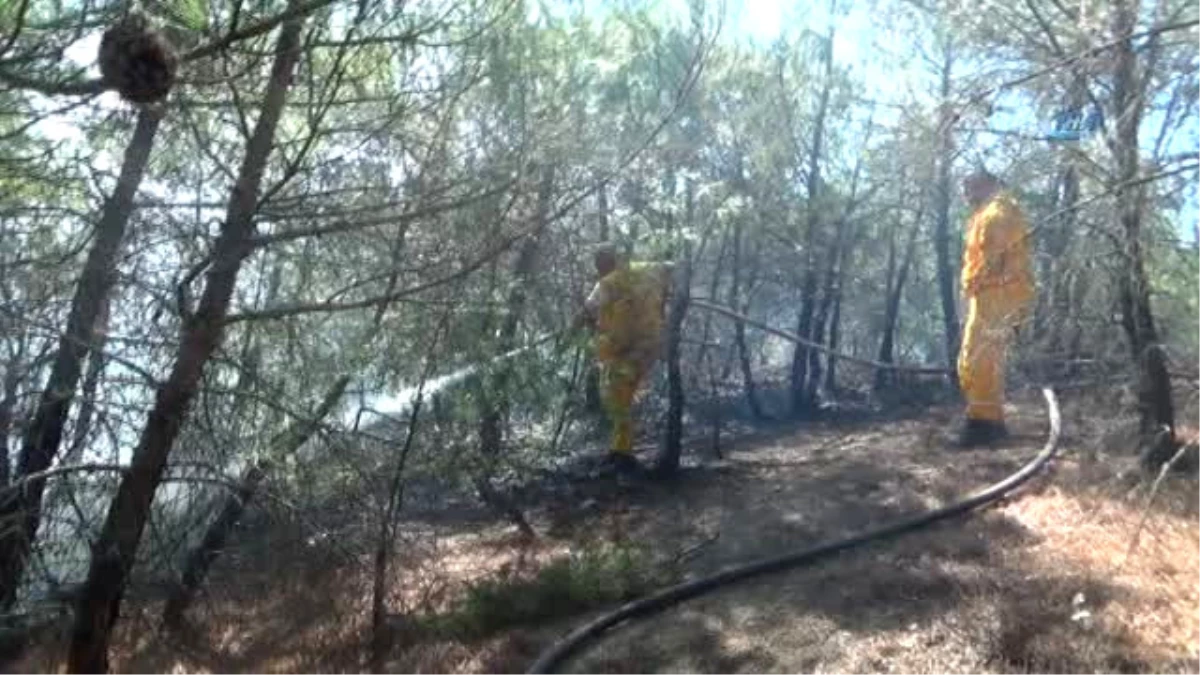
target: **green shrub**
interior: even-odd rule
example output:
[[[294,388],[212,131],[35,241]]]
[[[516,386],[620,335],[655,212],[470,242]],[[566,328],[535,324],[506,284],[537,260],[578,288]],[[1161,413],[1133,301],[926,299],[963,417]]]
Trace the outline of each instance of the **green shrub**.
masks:
[[[495,577],[482,580],[472,585],[459,605],[442,615],[428,618],[427,625],[436,632],[462,638],[481,637],[515,626],[536,624],[636,598],[675,580],[676,574],[653,561],[646,551],[626,545],[604,545],[585,549],[549,563],[529,577]]]

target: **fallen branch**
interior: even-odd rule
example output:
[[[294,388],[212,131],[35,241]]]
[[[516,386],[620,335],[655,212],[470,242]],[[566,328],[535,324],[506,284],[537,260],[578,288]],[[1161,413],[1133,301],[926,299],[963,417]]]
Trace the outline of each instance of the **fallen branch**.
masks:
[[[921,374],[944,375],[951,372],[948,368],[935,366],[890,364],[840,353],[822,344],[808,340],[788,331],[757,321],[731,309],[700,299],[693,298],[690,303],[696,307],[721,314],[782,338],[837,358],[846,361],[874,368]]]
[[[1114,574],[1121,571],[1134,552],[1140,540],[1140,536],[1149,517],[1150,509],[1164,479],[1193,445],[1190,443],[1183,443],[1171,458],[1161,468],[1158,475],[1152,484],[1141,514],[1139,521],[1130,540],[1130,544],[1121,561],[1114,569]]]
[[[720,537],[720,532],[717,531],[704,539],[681,550],[674,557],[673,562],[678,563],[682,562],[692,557],[701,550],[716,542]]]

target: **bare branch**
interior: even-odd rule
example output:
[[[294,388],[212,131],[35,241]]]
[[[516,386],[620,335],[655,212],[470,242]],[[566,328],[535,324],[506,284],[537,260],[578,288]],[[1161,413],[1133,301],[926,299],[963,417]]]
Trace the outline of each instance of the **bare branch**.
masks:
[[[76,473],[117,473],[123,475],[127,475],[132,468],[128,465],[101,463],[85,463],[57,467],[29,474],[0,490],[0,498],[4,497],[23,489],[31,484],[47,480],[58,476]],[[214,484],[236,490],[238,486],[237,479],[218,475],[214,477],[190,476],[186,477],[178,476],[163,478],[164,482],[194,482]],[[212,472],[216,470],[193,462],[182,466],[193,468],[206,468]]]
[[[361,218],[353,220],[346,220],[329,226],[288,230],[267,235],[261,235],[254,238],[251,245],[256,248],[298,239],[345,233],[378,226],[404,223],[422,219],[459,209],[504,193],[515,185],[515,181],[510,180],[499,186],[449,202],[416,209],[411,211],[369,218]]]
[[[310,2],[298,4],[272,17],[267,18],[243,28],[232,31],[223,37],[205,45],[196,48],[183,55],[182,60],[187,61],[195,60],[213,55],[227,48],[235,43],[267,33],[278,25],[295,18],[299,18],[333,4],[338,0],[311,0]]]
[[[1016,87],[1066,67],[1070,67],[1078,61],[1117,47],[1128,41],[1175,31],[1190,29],[1200,24],[1200,20],[1190,20],[1175,22],[1138,32],[1131,33],[1119,38],[1094,46],[1023,76],[997,84],[973,95],[959,107],[963,109],[978,105],[990,96],[1001,91]]]

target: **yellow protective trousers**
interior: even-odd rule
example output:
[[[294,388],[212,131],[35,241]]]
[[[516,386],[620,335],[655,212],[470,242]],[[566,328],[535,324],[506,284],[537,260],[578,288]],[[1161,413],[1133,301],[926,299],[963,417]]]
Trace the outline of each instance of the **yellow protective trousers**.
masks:
[[[604,406],[612,425],[611,452],[630,455],[633,451],[634,430],[633,417],[633,405],[640,387],[652,365],[632,360],[621,359],[605,363],[602,369],[602,397]]]
[[[969,298],[968,313],[958,363],[959,382],[967,402],[967,417],[974,420],[1003,421],[1006,358],[1010,339],[1013,333],[1014,324],[1001,299],[996,297],[997,291],[983,293]]]

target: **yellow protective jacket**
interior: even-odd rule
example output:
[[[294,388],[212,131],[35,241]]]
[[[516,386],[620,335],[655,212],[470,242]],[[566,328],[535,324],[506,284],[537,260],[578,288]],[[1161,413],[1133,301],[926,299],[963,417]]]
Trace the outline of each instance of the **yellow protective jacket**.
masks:
[[[594,297],[597,332],[596,344],[597,358],[604,362],[653,359],[660,341],[664,323],[663,308],[668,286],[668,267],[659,263],[639,263],[635,262],[613,271],[601,279],[593,293]]]
[[[968,223],[961,275],[962,292],[968,299],[986,294],[992,302],[1004,305],[1011,313],[1023,314],[1034,294],[1034,280],[1031,261],[1028,223],[1020,208],[1012,197],[1005,193],[999,193],[976,211]]]

